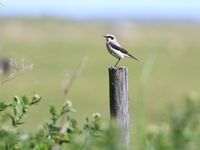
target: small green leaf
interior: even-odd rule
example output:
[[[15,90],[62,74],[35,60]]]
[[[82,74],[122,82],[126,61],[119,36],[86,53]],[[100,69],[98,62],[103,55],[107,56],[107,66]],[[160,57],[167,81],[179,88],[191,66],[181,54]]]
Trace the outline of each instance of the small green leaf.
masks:
[[[101,119],[101,114],[99,113],[93,113],[93,115],[92,115],[95,121],[97,121]]]
[[[69,108],[69,111],[72,112],[76,112],[76,110],[72,108]]]
[[[9,106],[5,104],[6,103],[2,101],[0,101],[0,111],[6,110],[5,109]]]
[[[10,114],[7,115],[11,118],[12,122],[12,126],[16,127],[16,123],[17,125],[15,118]]]
[[[22,97],[22,101],[25,106],[31,105],[30,104],[29,99],[24,95]]]
[[[63,142],[67,142],[66,143],[70,142],[70,139],[68,134],[65,134],[63,137]]]
[[[67,108],[72,107],[72,102],[70,100],[66,100],[66,101],[63,106],[64,107],[69,107]]]
[[[25,123],[24,122],[17,122],[16,125],[20,125]]]
[[[70,119],[70,125],[74,128],[78,127],[77,126],[77,121],[74,119]]]
[[[41,99],[41,98],[38,94],[34,94],[31,102],[31,105],[38,103]]]
[[[30,105],[29,99],[24,95],[22,97],[22,101],[23,111],[24,113],[27,112]]]
[[[51,115],[56,116],[57,114],[56,107],[53,105],[50,106],[50,111]]]
[[[20,104],[16,104],[14,107],[14,115],[17,116],[21,116],[23,113],[23,106]]]
[[[20,103],[20,98],[18,96],[14,96],[14,102],[18,104]]]
[[[40,94],[35,93],[33,96],[33,100],[37,100],[42,98],[38,95]]]

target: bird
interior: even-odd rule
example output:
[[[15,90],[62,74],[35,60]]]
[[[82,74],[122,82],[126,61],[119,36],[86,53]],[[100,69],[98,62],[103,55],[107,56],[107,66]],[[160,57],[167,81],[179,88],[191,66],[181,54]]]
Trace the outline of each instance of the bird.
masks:
[[[107,35],[103,35],[106,39],[106,45],[108,52],[116,58],[118,59],[115,65],[114,64],[115,68],[119,62],[122,58],[129,57],[134,59],[138,61],[138,58],[137,58],[129,53],[128,51],[119,44],[116,38],[113,34],[105,34]]]

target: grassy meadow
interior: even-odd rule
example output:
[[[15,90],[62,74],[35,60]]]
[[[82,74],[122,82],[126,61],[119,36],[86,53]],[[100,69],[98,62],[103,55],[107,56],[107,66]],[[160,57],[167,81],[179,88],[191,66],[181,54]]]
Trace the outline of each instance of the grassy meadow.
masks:
[[[139,62],[128,59],[123,60],[118,64],[121,66],[127,66],[129,71],[129,91],[132,128],[132,132],[134,132],[134,121],[141,117],[145,117],[145,126],[150,126],[153,124],[162,124],[162,120],[166,120],[167,105],[171,104],[175,105],[178,109],[182,107],[183,98],[191,91],[200,91],[200,82],[199,78],[200,74],[200,41],[200,24],[186,23],[144,23],[140,22],[124,23],[86,22],[78,22],[49,19],[33,20],[14,20],[1,20],[0,29],[0,45],[1,55],[7,56],[15,58],[19,63],[22,57],[28,62],[34,64],[34,69],[23,73],[13,80],[0,87],[0,99],[8,101],[15,95],[19,95],[24,93],[31,96],[33,92],[39,93],[43,98],[41,104],[35,107],[24,121],[26,122],[25,129],[33,131],[37,129],[45,119],[48,113],[48,107],[52,104],[59,106],[65,101],[63,90],[63,84],[67,77],[79,64],[82,58],[86,56],[88,58],[84,68],[79,76],[75,81],[69,92],[68,97],[72,102],[77,111],[74,115],[80,122],[84,122],[83,118],[90,116],[94,112],[100,112],[105,119],[109,119],[108,67],[115,64],[116,60],[107,51],[105,45],[105,39],[101,36],[106,33],[111,33],[115,34],[122,45],[128,49],[133,54],[139,58]]]

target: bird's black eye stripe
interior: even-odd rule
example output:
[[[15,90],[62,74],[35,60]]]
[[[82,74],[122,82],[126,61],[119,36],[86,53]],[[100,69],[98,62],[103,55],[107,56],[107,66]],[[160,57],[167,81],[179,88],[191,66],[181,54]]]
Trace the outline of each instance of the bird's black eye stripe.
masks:
[[[109,39],[110,37],[113,41],[114,38],[112,36],[108,36]]]

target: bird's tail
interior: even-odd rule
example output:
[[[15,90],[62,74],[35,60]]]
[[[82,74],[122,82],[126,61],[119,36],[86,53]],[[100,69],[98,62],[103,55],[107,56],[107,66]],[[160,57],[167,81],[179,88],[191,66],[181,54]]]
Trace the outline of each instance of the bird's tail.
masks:
[[[130,54],[127,55],[134,59],[138,61],[139,61],[138,58],[137,58]]]

